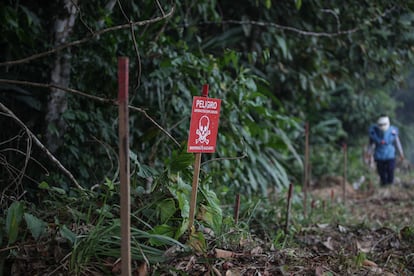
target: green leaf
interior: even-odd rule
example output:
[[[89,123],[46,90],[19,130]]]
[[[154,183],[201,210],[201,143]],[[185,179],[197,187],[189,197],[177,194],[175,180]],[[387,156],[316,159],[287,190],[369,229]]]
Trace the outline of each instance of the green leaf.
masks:
[[[211,190],[207,187],[203,185],[200,189],[204,199],[208,204],[201,205],[200,210],[200,214],[203,220],[213,229],[215,233],[219,233],[221,229],[223,216],[221,207],[219,201],[215,192]]]
[[[44,189],[46,190],[50,188],[50,187],[48,183],[44,181],[43,180],[40,184],[39,182],[38,188],[40,189]]]
[[[155,176],[159,173],[153,168],[143,164],[140,164],[139,169],[139,171],[137,173],[138,176],[143,178],[147,178]]]
[[[26,6],[20,5],[20,7],[24,12],[26,15],[26,16],[28,23],[29,26],[33,24],[36,26],[37,26],[41,25],[40,20],[35,13],[34,13],[25,7]]]
[[[19,226],[22,220],[23,216],[23,208],[24,206],[22,202],[17,201],[12,203],[12,204],[9,208],[7,213],[6,224],[6,231],[8,235],[8,241],[9,245],[14,243],[17,239],[19,231]]]
[[[162,223],[166,223],[175,213],[177,209],[176,210],[175,201],[171,198],[167,198],[157,204],[157,211],[159,215],[160,219]]]
[[[133,165],[139,165],[138,157],[136,153],[130,150],[129,151],[129,156],[130,160]]]
[[[170,237],[170,238],[174,237],[175,231],[176,229],[173,227],[166,224],[162,224],[155,227],[150,231],[150,235],[151,234],[162,236]],[[156,235],[155,237],[151,237],[149,240],[149,243],[154,246],[161,246],[167,244],[165,240],[159,239]]]
[[[194,155],[186,152],[174,152],[171,160],[169,163],[172,172],[174,172],[181,171],[192,165],[194,161]]]
[[[74,233],[69,229],[68,229],[66,225],[62,225],[60,228],[60,234],[61,234],[63,238],[65,238],[70,241],[71,244],[73,245],[76,241],[77,237],[75,233]]]
[[[214,233],[219,234],[222,226],[222,221],[221,210],[218,212],[213,206],[201,205],[199,209],[199,213],[198,215],[201,219],[203,221],[210,227],[213,229]]]
[[[250,90],[250,92],[256,91],[257,89],[256,83],[255,82],[252,78],[248,78],[245,83],[246,87]]]
[[[279,36],[277,36],[276,39],[280,48],[281,48],[283,57],[286,58],[288,57],[288,51],[286,42],[284,38]]]
[[[304,74],[300,73],[299,76],[300,84],[302,89],[305,90],[307,89],[308,80],[306,76]]]
[[[28,213],[24,213],[24,218],[26,222],[27,226],[31,232],[32,235],[35,240],[38,240],[42,235],[46,233],[47,223],[40,219]]]
[[[182,193],[178,193],[180,194],[177,194],[177,198],[179,203],[179,207],[181,211],[181,214],[182,218],[188,218],[189,216],[190,202],[189,202],[187,194]]]
[[[62,195],[65,195],[66,193],[66,191],[64,189],[56,187],[53,187],[50,189]]]
[[[189,237],[188,244],[191,248],[197,252],[204,253],[205,253],[207,248],[207,244],[205,239],[203,235],[203,233],[199,232],[193,232],[195,233],[191,233]]]
[[[302,5],[302,0],[295,0],[295,5],[297,10],[300,10]]]

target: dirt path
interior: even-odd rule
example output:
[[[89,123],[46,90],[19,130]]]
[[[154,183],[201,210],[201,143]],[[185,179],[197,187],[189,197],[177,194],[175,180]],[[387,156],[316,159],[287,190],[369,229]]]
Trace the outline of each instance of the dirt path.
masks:
[[[398,187],[369,189],[365,192],[355,191],[348,184],[347,191],[347,207],[353,222],[347,225],[343,225],[332,223],[314,225],[303,229],[295,235],[290,245],[281,249],[277,249],[265,244],[259,244],[248,251],[241,252],[215,251],[209,252],[208,257],[194,256],[175,261],[172,265],[180,268],[179,270],[187,275],[224,275],[228,276],[251,275],[314,275],[318,276],[345,275],[414,275],[414,188]],[[312,197],[316,195],[323,200],[336,201],[343,191],[342,186],[334,183],[333,185],[312,191]]]
[[[314,265],[314,275],[414,275],[414,187],[394,185],[386,188],[371,188],[365,191],[355,191],[351,188],[347,187],[347,207],[353,219],[352,225],[345,226],[337,225],[321,225],[302,233],[299,238],[318,258]],[[342,194],[342,187],[336,186],[315,192],[326,196],[327,190],[331,190],[330,195],[337,193]],[[312,268],[306,272],[312,274]]]
[[[409,225],[413,225],[414,221],[414,187],[410,188],[406,188],[393,186],[388,188],[379,188],[371,194],[367,194],[364,198],[353,200],[353,204],[351,210],[355,217],[361,220],[366,220],[376,224],[385,226],[392,225],[400,226]]]

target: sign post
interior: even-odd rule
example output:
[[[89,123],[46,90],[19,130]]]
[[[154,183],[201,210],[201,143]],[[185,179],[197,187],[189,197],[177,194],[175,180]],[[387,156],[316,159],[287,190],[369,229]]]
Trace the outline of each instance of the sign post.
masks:
[[[119,138],[120,186],[121,193],[120,197],[121,201],[120,203],[121,231],[121,272],[123,276],[127,276],[131,275],[131,268],[130,227],[130,182],[129,178],[130,174],[129,153],[129,124],[128,101],[128,94],[129,72],[128,68],[129,60],[125,57],[120,57],[118,60],[118,93],[119,115]]]
[[[194,223],[194,219],[197,197],[198,186],[201,158],[201,153],[211,153],[215,152],[220,111],[221,99],[208,98],[208,84],[203,85],[202,96],[193,98],[192,112],[191,117],[189,134],[187,152],[195,153],[194,172],[192,186],[192,192],[190,201],[189,224],[189,230],[191,231]]]

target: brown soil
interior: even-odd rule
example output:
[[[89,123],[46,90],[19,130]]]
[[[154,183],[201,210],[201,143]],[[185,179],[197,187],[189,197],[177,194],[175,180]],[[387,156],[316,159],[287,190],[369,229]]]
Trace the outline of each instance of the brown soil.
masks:
[[[345,191],[346,203],[344,208],[352,221],[343,225],[336,222],[318,223],[305,228],[298,229],[291,235],[287,245],[277,247],[260,239],[250,237],[241,241],[237,251],[226,248],[215,248],[208,252],[191,255],[167,251],[169,261],[156,265],[148,266],[144,263],[140,264],[134,262],[134,275],[216,275],[235,276],[244,275],[248,276],[271,275],[314,275],[318,276],[345,275],[414,275],[414,185],[402,185],[385,188],[379,188],[369,185],[362,190],[356,192],[348,182],[344,191],[341,177],[327,177],[310,188],[309,195],[310,205],[314,208],[329,208],[335,205],[342,206]],[[27,256],[34,256],[33,261],[28,257],[20,261],[16,259],[12,270],[14,275],[28,275],[18,271],[39,271],[43,269],[55,272],[35,275],[65,275],[56,271],[68,271],[65,267],[67,260],[54,270],[55,263],[48,269],[48,263],[37,255],[47,252],[38,244],[33,247],[24,247],[18,248],[19,253],[25,251]],[[108,263],[114,275],[120,275],[120,260],[112,260]],[[90,273],[81,275],[101,275],[92,269],[93,265],[99,266],[104,264],[91,264]],[[209,249],[216,245],[213,237],[207,241]],[[53,254],[60,254],[55,249]]]
[[[386,188],[375,188],[372,184],[363,191],[355,191],[348,182],[345,189],[346,199],[346,208],[355,222],[351,225],[327,224],[318,224],[303,229],[298,233],[294,235],[294,246],[277,249],[263,243],[257,242],[256,246],[236,252],[218,249],[212,251],[205,254],[176,258],[167,265],[173,269],[157,275],[224,275],[228,276],[247,275],[314,275],[318,276],[343,275],[414,275],[414,190],[410,187],[395,186]],[[342,201],[344,192],[341,179],[329,179],[329,185],[319,185],[310,191],[312,201],[325,202],[331,204]]]

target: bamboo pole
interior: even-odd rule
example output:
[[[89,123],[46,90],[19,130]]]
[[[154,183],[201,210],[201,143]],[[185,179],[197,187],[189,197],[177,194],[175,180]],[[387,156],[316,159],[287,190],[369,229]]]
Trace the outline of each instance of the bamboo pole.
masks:
[[[129,125],[128,102],[128,93],[129,73],[128,68],[129,60],[125,57],[120,57],[118,60],[118,85],[119,123],[119,155],[120,187],[121,193],[120,197],[121,201],[120,203],[121,207],[120,213],[121,221],[121,269],[123,276],[131,276],[131,256],[130,239],[131,241],[130,232],[130,181],[129,177],[130,175],[129,152]]]

